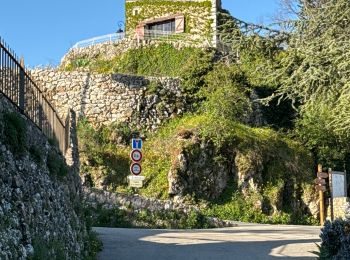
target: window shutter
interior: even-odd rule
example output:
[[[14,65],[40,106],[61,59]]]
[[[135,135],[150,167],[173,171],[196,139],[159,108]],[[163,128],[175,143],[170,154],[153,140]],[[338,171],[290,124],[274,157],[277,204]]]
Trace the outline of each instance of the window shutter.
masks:
[[[178,16],[180,17],[176,17],[175,20],[175,32],[178,33],[183,33],[185,30],[185,25],[184,16]]]

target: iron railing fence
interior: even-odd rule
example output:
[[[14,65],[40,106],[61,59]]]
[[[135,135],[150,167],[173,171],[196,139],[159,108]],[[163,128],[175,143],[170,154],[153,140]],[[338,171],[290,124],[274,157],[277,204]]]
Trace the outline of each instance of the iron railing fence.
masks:
[[[72,48],[73,49],[78,48],[82,48],[92,46],[97,44],[108,43],[116,43],[124,39],[125,37],[125,33],[115,33],[111,34],[100,36],[85,40],[77,42]]]
[[[98,44],[111,43],[117,43],[126,38],[137,40],[147,40],[168,41],[190,41],[188,40],[195,41],[199,41],[197,42],[203,41],[203,37],[200,37],[196,40],[193,35],[186,33],[176,33],[168,31],[152,30],[148,30],[146,29],[141,32],[134,31],[130,31],[126,34],[127,33],[115,33],[96,37],[77,42],[71,49],[82,48],[93,46]]]
[[[64,123],[53,106],[46,98],[40,89],[32,79],[29,71],[26,70],[19,60],[14,51],[10,49],[3,39],[0,38],[0,92],[14,104],[20,112],[28,118],[50,139],[55,140],[58,144],[60,151],[64,154],[68,148],[69,136],[69,127],[68,122],[69,114]]]

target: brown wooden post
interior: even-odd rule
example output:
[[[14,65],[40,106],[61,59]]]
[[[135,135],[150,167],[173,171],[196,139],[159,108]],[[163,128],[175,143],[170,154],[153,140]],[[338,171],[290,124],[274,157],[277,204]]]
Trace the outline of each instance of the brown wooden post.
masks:
[[[332,169],[330,168],[328,169],[329,179],[329,186],[330,194],[331,196],[329,202],[330,200],[330,205],[331,221],[334,221],[334,208],[333,201],[334,203],[333,194],[333,186],[332,181],[333,183],[332,176],[333,178]]]
[[[323,226],[325,222],[325,209],[324,196],[324,192],[321,190],[319,190],[320,209],[320,222],[321,226]],[[322,165],[319,164],[318,167],[318,172],[321,173],[322,173]]]

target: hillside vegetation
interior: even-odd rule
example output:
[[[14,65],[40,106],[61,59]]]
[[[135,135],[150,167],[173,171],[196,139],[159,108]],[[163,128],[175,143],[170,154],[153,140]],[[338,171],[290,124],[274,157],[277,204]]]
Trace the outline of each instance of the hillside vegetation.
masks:
[[[256,109],[256,104],[250,97],[254,93],[270,94],[273,88],[251,80],[253,72],[246,64],[228,63],[218,60],[217,54],[210,50],[204,51],[196,50],[185,64],[173,72],[182,71],[177,76],[182,76],[182,89],[189,105],[189,112],[182,118],[172,119],[155,133],[142,132],[146,137],[144,152],[143,170],[147,180],[144,188],[139,191],[144,196],[166,199],[174,197],[170,194],[169,173],[173,171],[175,178],[193,178],[193,184],[177,195],[192,203],[204,205],[202,210],[204,215],[226,219],[269,223],[315,223],[307,206],[315,200],[313,188],[313,162],[311,154],[299,143],[288,138],[285,131],[279,133],[272,129],[286,129],[291,126],[292,110],[287,104]],[[121,192],[134,192],[127,187],[126,177],[129,173],[129,141],[134,130],[132,125],[118,123],[96,130],[86,121],[81,121],[79,129],[82,158],[82,171],[87,174],[91,185]],[[147,75],[157,75],[165,61],[172,60],[169,56],[181,57],[183,52],[165,44],[157,47],[148,47],[158,53],[164,51],[164,55],[157,56],[155,63],[160,65],[154,68],[143,65],[142,60],[136,60],[140,71],[145,71],[142,66],[148,70]],[[200,189],[208,176],[201,174],[207,169],[212,169],[210,175],[215,179],[216,171],[221,171],[227,183],[224,189],[218,190],[212,185],[205,190]],[[193,166],[178,174],[176,158],[183,152],[193,161]],[[205,147],[204,151],[210,151],[212,158],[203,159],[201,141]],[[125,53],[132,57],[136,51],[144,52],[145,48]],[[203,161],[203,165],[195,165],[198,161]],[[263,119],[256,119],[258,113]],[[174,53],[165,51],[170,48]],[[115,65],[120,67],[122,62]],[[136,71],[126,71],[132,73]]]
[[[345,16],[350,12],[349,2],[343,0],[309,3],[301,3],[300,17],[289,32],[275,37],[263,37],[258,34],[243,34],[227,11],[222,11],[219,16],[221,37],[230,43],[230,52],[225,54],[210,49],[204,50],[189,48],[177,49],[166,43],[127,51],[122,55],[108,61],[102,60],[76,61],[69,69],[84,67],[93,71],[108,73],[116,72],[154,76],[176,76],[182,79],[181,87],[188,105],[187,114],[181,118],[172,119],[153,134],[137,129],[132,125],[117,123],[95,130],[86,120],[80,123],[80,134],[83,171],[89,176],[91,185],[103,187],[112,190],[132,193],[126,182],[129,164],[129,141],[133,130],[141,131],[145,138],[143,169],[146,177],[145,187],[139,191],[143,196],[179,200],[200,205],[202,214],[225,219],[271,223],[317,223],[311,216],[317,213],[316,195],[313,186],[315,162],[341,170],[348,167],[349,148],[347,125],[348,117],[344,111],[348,110],[347,100],[348,90],[348,68],[346,42],[348,35]],[[328,14],[332,18],[327,21]]]

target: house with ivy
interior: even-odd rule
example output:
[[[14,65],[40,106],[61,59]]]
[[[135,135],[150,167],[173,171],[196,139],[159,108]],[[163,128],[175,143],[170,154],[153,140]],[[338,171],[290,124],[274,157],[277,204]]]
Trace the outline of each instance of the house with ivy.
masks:
[[[193,40],[206,41],[211,46],[216,47],[217,43],[217,13],[221,6],[221,0],[126,0],[126,32],[129,36],[133,34],[139,39],[143,39],[162,36],[177,35],[185,35]]]

